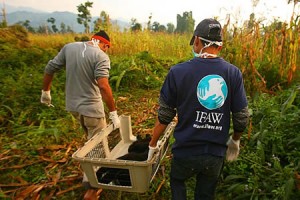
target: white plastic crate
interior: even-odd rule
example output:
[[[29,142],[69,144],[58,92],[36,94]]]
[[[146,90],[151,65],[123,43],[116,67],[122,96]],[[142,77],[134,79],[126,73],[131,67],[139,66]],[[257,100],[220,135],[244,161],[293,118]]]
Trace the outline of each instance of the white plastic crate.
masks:
[[[119,130],[113,131],[113,126],[111,125],[106,128],[87,141],[84,146],[77,150],[72,156],[75,160],[79,161],[83,170],[86,174],[91,186],[98,188],[117,190],[142,193],[147,191],[159,167],[160,162],[166,154],[169,144],[169,139],[175,127],[175,121],[169,124],[158,144],[160,151],[156,153],[151,161],[136,161],[115,159],[128,153],[128,148],[136,139],[132,132],[130,116],[121,115],[120,118],[121,125]],[[111,181],[106,178],[107,174],[112,175],[118,179]]]

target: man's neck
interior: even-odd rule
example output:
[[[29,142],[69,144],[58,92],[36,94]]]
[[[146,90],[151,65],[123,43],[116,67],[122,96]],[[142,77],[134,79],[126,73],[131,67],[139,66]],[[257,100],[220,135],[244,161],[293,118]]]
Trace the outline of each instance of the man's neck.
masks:
[[[218,56],[217,53],[210,51],[206,51],[202,52],[201,54],[199,54],[201,58],[216,58]]]
[[[209,47],[204,49],[203,50],[201,54],[201,56],[202,54],[204,58],[214,58],[218,56],[219,50],[217,48],[213,47]]]

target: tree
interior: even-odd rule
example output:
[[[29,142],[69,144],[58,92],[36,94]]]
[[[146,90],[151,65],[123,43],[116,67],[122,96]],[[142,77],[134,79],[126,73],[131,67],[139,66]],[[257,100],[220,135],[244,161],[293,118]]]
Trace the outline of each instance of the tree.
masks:
[[[67,27],[66,24],[62,22],[60,25],[60,33],[73,33],[74,32],[69,25]]]
[[[135,25],[131,27],[131,31],[141,31],[142,29],[142,25],[140,23],[136,23]]]
[[[154,32],[166,32],[166,27],[165,26],[160,24],[159,22],[155,21],[156,22],[153,22],[151,31],[152,30]]]
[[[247,28],[248,30],[252,30],[255,25],[255,15],[256,14],[252,13],[251,12],[249,21],[247,21]]]
[[[69,33],[73,33],[74,32],[72,28],[68,25],[67,28],[67,32]]]
[[[2,14],[0,16],[4,17],[3,18],[1,23],[0,24],[0,28],[4,28],[7,27],[6,13],[5,6],[6,5],[3,5],[2,12]]]
[[[137,19],[133,18],[131,20],[131,31],[141,31],[142,29],[142,28],[141,24],[137,22]]]
[[[188,12],[184,12],[182,16],[178,14],[177,15],[177,27],[175,31],[175,32],[180,33],[189,33],[193,32],[195,24],[195,21],[192,16],[192,11]]]
[[[167,26],[167,33],[173,33],[175,31],[175,27],[174,24],[170,23],[168,23]]]
[[[20,21],[15,24],[17,24],[22,26],[26,28],[28,32],[36,33],[35,32],[35,31],[33,27],[31,26],[30,25],[30,21],[28,20],[24,20],[26,21]]]
[[[47,21],[49,23],[51,23],[52,30],[54,33],[58,32],[58,30],[55,24],[55,20],[56,22],[55,18],[51,17],[52,18],[48,18]]]
[[[60,30],[61,28],[60,32],[62,33],[66,33],[67,32],[66,27],[66,25],[62,22],[60,25]]]
[[[46,25],[42,26],[39,26],[37,30],[37,33],[43,33],[48,34],[49,33],[48,29],[49,31],[49,27]]]
[[[167,29],[166,28],[164,25],[159,25],[158,30],[158,32],[166,32]]]
[[[81,4],[78,6],[77,7],[78,13],[79,11],[77,21],[79,24],[83,24],[85,28],[85,33],[90,33],[90,27],[89,22],[91,22],[91,14],[88,8],[91,8],[93,4],[93,2],[90,2],[88,1],[83,4]]]
[[[157,21],[153,22],[151,29],[152,31],[157,32],[160,30],[158,29],[160,25],[159,22],[155,22]]]
[[[109,30],[111,28],[112,24],[111,24],[109,15],[108,14],[107,15],[105,11],[101,11],[100,15],[100,19],[99,17],[98,19],[94,21],[94,32],[98,32],[100,30]]]
[[[149,14],[151,15],[147,18],[149,19],[147,23],[147,29],[150,30],[151,30],[151,28],[152,24],[151,26],[152,13]]]

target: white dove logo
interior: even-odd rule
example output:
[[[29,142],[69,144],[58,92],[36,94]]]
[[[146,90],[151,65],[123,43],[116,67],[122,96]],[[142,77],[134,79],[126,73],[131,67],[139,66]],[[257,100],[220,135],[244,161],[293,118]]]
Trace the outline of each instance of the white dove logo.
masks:
[[[225,81],[221,76],[217,75],[208,75],[201,79],[198,84],[197,89],[197,98],[201,105],[210,110],[217,109],[215,108],[220,108],[224,103],[227,97],[228,91],[228,89]]]

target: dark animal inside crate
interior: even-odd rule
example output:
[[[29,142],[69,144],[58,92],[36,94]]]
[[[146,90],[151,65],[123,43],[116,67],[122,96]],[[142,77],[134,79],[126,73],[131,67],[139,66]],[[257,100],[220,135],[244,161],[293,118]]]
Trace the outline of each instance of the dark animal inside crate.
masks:
[[[142,153],[146,150],[148,150],[149,143],[151,139],[151,136],[149,134],[145,134],[147,135],[143,138],[139,135],[137,136],[137,140],[132,143],[128,148],[128,152],[130,153],[133,152],[138,153]]]
[[[102,167],[96,172],[97,178],[99,183],[109,184],[125,186],[130,186],[132,185],[130,179],[129,171],[128,169],[114,168]]]
[[[131,186],[130,176],[129,171],[128,169],[119,168],[115,168],[101,167],[96,173],[97,178],[99,183],[118,185],[125,186]],[[146,161],[147,160],[149,148],[148,148],[151,138],[149,134],[147,134],[145,138],[138,136],[136,141],[133,142],[128,148],[128,153],[124,155],[117,158],[117,159],[124,160],[142,161]]]

